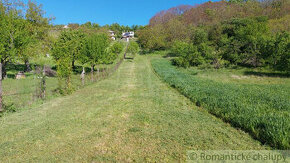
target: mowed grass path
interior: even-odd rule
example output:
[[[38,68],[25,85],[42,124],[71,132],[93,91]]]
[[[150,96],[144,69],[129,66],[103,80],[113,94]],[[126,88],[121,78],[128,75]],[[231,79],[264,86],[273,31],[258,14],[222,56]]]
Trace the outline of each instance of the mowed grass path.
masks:
[[[253,139],[247,134],[230,126],[201,109],[196,107],[186,98],[160,80],[153,72],[150,62],[150,57],[138,56],[132,61],[128,60],[123,63],[118,71],[111,77],[98,83],[77,91],[72,95],[52,100],[39,107],[6,116],[0,119],[0,162],[90,162],[111,161],[136,162],[145,161],[149,162],[158,161],[186,161],[186,150],[225,149],[263,149],[259,142]]]

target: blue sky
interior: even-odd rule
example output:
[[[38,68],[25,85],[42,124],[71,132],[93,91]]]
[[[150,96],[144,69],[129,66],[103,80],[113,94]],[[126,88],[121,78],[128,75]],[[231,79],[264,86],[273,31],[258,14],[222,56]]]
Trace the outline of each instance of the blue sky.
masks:
[[[187,4],[193,5],[203,3],[209,0],[33,0],[39,4],[43,4],[43,8],[46,12],[47,16],[53,16],[57,18],[53,22],[53,24],[84,23],[88,21],[102,25],[115,23],[116,22],[123,25],[128,25],[130,26],[134,24],[143,25],[148,24],[150,18],[158,12],[178,5]]]

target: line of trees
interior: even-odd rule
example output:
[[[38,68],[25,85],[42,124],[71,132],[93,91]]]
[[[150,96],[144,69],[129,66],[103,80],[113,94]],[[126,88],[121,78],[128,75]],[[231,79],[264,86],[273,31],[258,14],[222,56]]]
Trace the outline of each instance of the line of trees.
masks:
[[[85,67],[89,66],[91,67],[92,81],[96,65],[101,64],[110,64],[114,62],[119,54],[123,51],[124,45],[119,42],[111,42],[108,31],[110,29],[116,29],[112,27],[119,27],[115,30],[135,30],[139,29],[139,26],[132,26],[132,28],[118,25],[107,25],[102,27],[95,23],[88,22],[82,25],[76,24],[69,24],[69,29],[63,28],[63,25],[51,25],[50,23],[53,18],[44,17],[45,13],[42,9],[42,5],[39,5],[29,0],[25,3],[20,0],[1,0],[0,3],[0,112],[4,111],[2,97],[2,80],[4,80],[6,76],[7,64],[15,64],[20,62],[25,64],[25,72],[29,72],[33,69],[30,64],[30,60],[33,59],[37,60],[37,68],[35,72],[39,73],[37,77],[41,78],[39,89],[37,89],[37,97],[44,98],[45,96],[46,78],[46,72],[51,71],[49,66],[46,65],[48,56],[52,55],[57,67],[57,74],[59,81],[59,89],[60,93],[67,94],[71,93],[73,90],[71,82],[72,75],[76,68],[75,63],[81,64],[84,68],[83,69],[82,77],[84,80]],[[97,71],[100,71],[98,67]]]
[[[83,24],[73,23],[67,24],[68,28],[75,30],[79,30],[88,31],[86,32],[93,30],[108,32],[108,30],[110,30],[114,31],[117,38],[121,38],[123,32],[127,32],[131,31],[136,32],[136,31],[144,28],[145,27],[141,25],[137,25],[127,26],[121,25],[117,23],[114,23],[110,25],[107,25],[101,26],[98,24],[90,22],[87,22]],[[57,27],[61,29],[65,26],[63,25],[59,25],[55,27]]]
[[[198,6],[179,6],[156,14],[150,21],[150,25],[144,29],[138,31],[138,40],[140,44],[144,49],[153,50],[159,50],[170,49],[173,55],[178,57],[172,61],[175,64],[182,67],[205,65],[205,66],[218,68],[230,65],[239,65],[252,67],[269,66],[277,70],[286,71],[290,72],[290,35],[289,12],[290,2],[286,0],[270,0],[264,1],[248,0],[229,0],[231,1],[208,2]]]
[[[75,63],[77,61],[82,64],[83,68],[83,75],[86,66],[89,65],[91,68],[91,80],[94,81],[94,76],[95,66],[101,64],[109,64],[113,63],[116,59],[119,53],[121,53],[123,49],[123,44],[118,42],[112,44],[110,39],[108,35],[103,33],[87,34],[79,30],[64,30],[61,34],[55,43],[52,48],[52,54],[57,64],[57,75],[59,79],[59,89],[60,93],[65,94],[69,94],[74,90],[71,86],[71,76],[72,76]],[[98,74],[100,72],[99,67],[97,69]]]

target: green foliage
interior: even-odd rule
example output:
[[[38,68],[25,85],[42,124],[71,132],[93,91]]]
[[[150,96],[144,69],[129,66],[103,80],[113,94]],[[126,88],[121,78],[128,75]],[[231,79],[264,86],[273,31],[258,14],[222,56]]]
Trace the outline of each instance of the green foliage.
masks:
[[[173,60],[175,65],[186,67],[189,66],[198,66],[204,64],[208,65],[212,64],[214,68],[219,68],[229,64],[250,66],[254,67],[270,65],[272,67],[278,70],[285,71],[289,71],[289,33],[285,32],[280,34],[279,33],[274,36],[269,31],[267,23],[268,22],[266,17],[258,17],[254,18],[233,19],[226,21],[222,24],[213,26],[208,29],[208,32],[202,28],[195,29],[191,39],[192,44],[184,41],[178,41],[172,44],[171,52],[179,58]]]
[[[277,69],[277,70],[290,72],[290,33],[288,32],[285,32],[281,33],[277,33],[277,34],[273,39],[269,40],[264,48],[264,54],[266,54],[267,60],[269,63],[269,64],[273,66],[273,68]]]
[[[103,64],[112,64],[117,58],[123,50],[124,48],[124,44],[123,44],[120,42],[114,42],[110,47],[106,49],[105,54],[105,56]]]
[[[30,1],[29,1],[27,5],[28,7],[26,11],[25,10],[26,15],[23,15],[23,5],[20,3],[15,3],[10,1],[0,2],[0,35],[1,33],[0,42],[0,46],[2,50],[1,55],[2,63],[6,64],[5,63],[9,61],[12,61],[18,57],[24,61],[28,60],[30,58],[35,55],[36,44],[42,39],[46,36],[47,31],[47,27],[49,23],[49,19],[44,17],[44,13],[40,6]]]
[[[229,1],[224,1],[205,3],[197,7],[192,7],[189,11],[185,8],[177,7],[158,13],[150,20],[150,24],[145,29],[138,31],[138,41],[142,48],[149,50],[158,50],[171,49],[173,54],[178,55],[182,53],[187,53],[187,55],[182,54],[182,58],[174,59],[175,65],[192,66],[205,64],[217,68],[227,65],[236,65],[248,67],[272,67],[277,70],[288,71],[289,60],[285,54],[290,53],[286,49],[288,42],[280,43],[278,33],[289,32],[289,14],[288,10],[290,5],[289,1],[285,0],[271,0],[267,1],[245,0],[231,0]],[[189,49],[187,44],[184,48],[179,47],[180,50],[175,51],[176,41],[191,43],[196,46],[198,51],[195,55],[191,54],[185,49]],[[278,43],[282,48],[274,48]],[[281,54],[284,58],[279,60]],[[177,10],[182,13],[176,13]]]
[[[133,57],[140,51],[139,44],[138,43],[134,41],[130,41],[129,45],[128,46],[127,53],[130,53]]]
[[[108,61],[107,52],[108,52],[107,48],[109,47],[110,43],[110,41],[107,35],[105,34],[92,34],[94,35],[87,36],[85,40],[84,45],[82,49],[82,55],[83,57],[81,59],[82,63],[87,63],[93,66],[97,64],[107,63]]]
[[[290,125],[290,102],[289,100],[290,96],[289,88],[286,86],[267,85],[247,84],[247,85],[231,83],[222,83],[211,80],[199,78],[195,76],[183,73],[170,64],[170,62],[164,59],[157,59],[152,62],[153,67],[157,73],[168,83],[172,86],[176,88],[182,93],[193,101],[199,106],[201,106],[206,109],[211,113],[221,118],[226,122],[230,122],[233,126],[241,128],[263,142],[279,149],[289,149],[290,145],[290,137],[289,133]]]
[[[171,52],[177,56],[186,56],[189,52],[189,44],[187,42],[177,41],[172,45]]]
[[[206,63],[210,63],[214,61],[213,60],[217,59],[215,55],[214,48],[211,48],[213,47],[207,45],[207,43],[201,43],[197,46],[191,43],[188,43],[180,41],[176,41],[173,45],[171,49],[171,52],[177,56],[178,58],[173,59],[173,64],[184,67],[194,66],[198,66]]]
[[[81,47],[82,47],[81,41],[82,35],[76,31],[64,31],[58,39],[54,45],[52,50],[54,59],[56,60],[57,66],[57,71],[59,79],[59,90],[63,93],[68,94],[72,92],[71,83],[72,67],[72,63],[76,56],[79,56]],[[63,90],[62,85],[62,80],[65,80],[65,87]]]
[[[161,50],[165,48],[166,46],[166,36],[161,26],[157,26],[153,28],[149,27],[144,28],[144,29],[137,32],[138,38],[138,42],[142,48],[152,51],[157,50]]]
[[[263,45],[269,37],[270,34],[267,25],[267,20],[264,16],[252,19],[233,19],[224,25],[223,33],[227,36],[228,41],[227,43],[233,46],[225,45],[227,47],[225,51],[224,55],[229,55],[227,54],[235,55],[237,65],[238,64],[246,64],[257,67],[263,65],[263,55],[261,52]],[[229,53],[229,51],[234,51],[234,54]]]
[[[204,29],[200,28],[199,28],[195,30],[193,35],[192,42],[193,40],[193,44],[198,45],[202,43],[204,43],[208,41],[208,34]]]
[[[119,54],[123,51],[124,45],[123,44],[119,42],[117,42],[113,43],[113,44],[110,48],[111,52],[118,55]]]
[[[199,65],[203,63],[203,59],[200,52],[198,50],[197,46],[192,45],[194,44],[178,41],[177,41],[173,44],[172,49],[172,53],[174,53],[179,57],[175,59],[174,58],[173,62],[175,65],[185,67],[191,66],[195,66]]]
[[[1,6],[0,16],[1,21],[0,22],[0,36],[1,34],[0,41],[0,46],[2,50],[2,52],[0,56],[2,64],[4,62],[8,62],[8,60],[13,60],[17,53],[18,47],[22,45],[20,40],[24,38],[20,37],[24,34],[23,33],[22,29],[24,29],[25,23],[24,24],[25,21],[18,16],[18,12],[20,12],[15,9],[11,9],[13,10],[5,11],[8,9],[3,6]],[[6,12],[8,12],[6,14],[2,14]],[[15,42],[19,44],[15,45]]]

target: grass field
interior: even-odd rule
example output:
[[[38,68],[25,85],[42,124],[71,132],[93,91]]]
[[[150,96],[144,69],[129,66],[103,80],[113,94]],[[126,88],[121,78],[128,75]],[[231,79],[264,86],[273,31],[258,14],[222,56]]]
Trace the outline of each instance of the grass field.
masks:
[[[226,122],[230,122],[233,126],[241,128],[251,134],[262,142],[279,149],[289,149],[290,135],[290,90],[289,79],[273,79],[265,77],[264,79],[256,78],[252,76],[244,78],[242,77],[237,78],[238,74],[243,72],[236,71],[231,72],[228,70],[203,71],[195,69],[186,70],[184,69],[178,69],[172,65],[167,59],[155,59],[152,63],[155,70],[160,77],[172,86],[176,88],[182,93],[193,101],[199,106],[203,107],[213,114],[221,118]],[[249,84],[244,84],[250,81]]]
[[[185,161],[187,150],[218,149],[270,149],[266,146],[262,146],[260,142],[255,140],[245,132],[236,129],[211,115],[203,109],[197,107],[189,100],[174,89],[170,88],[167,84],[162,82],[154,73],[150,63],[150,56],[136,56],[135,60],[126,60],[115,74],[109,78],[83,88],[68,96],[55,98],[38,107],[8,115],[0,119],[0,162],[99,162],[103,161],[142,162],[162,162]]]

